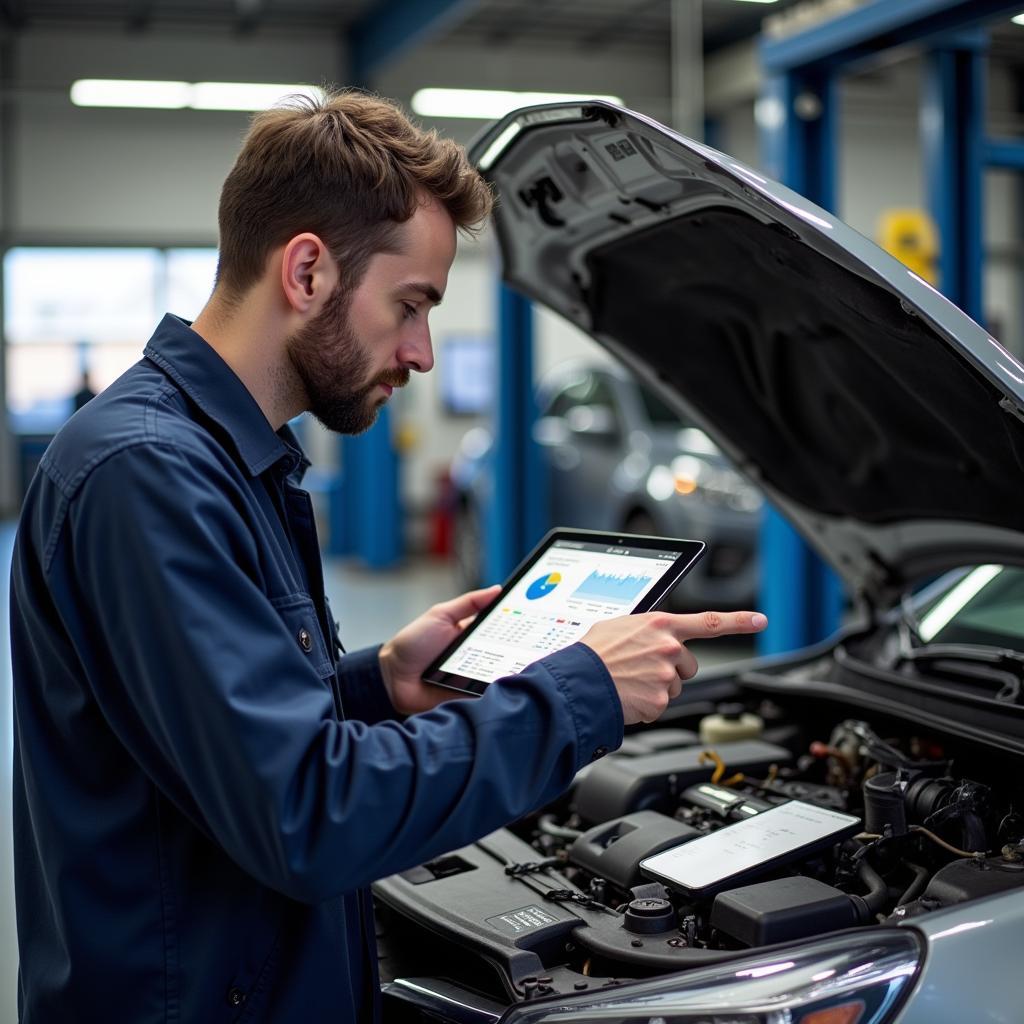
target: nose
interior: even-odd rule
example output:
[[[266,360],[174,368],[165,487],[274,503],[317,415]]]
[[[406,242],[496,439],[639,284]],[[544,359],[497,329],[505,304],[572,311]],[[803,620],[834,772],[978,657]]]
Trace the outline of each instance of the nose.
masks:
[[[429,372],[434,364],[434,358],[429,328],[425,328],[405,341],[399,353],[399,358],[403,366],[421,373]]]

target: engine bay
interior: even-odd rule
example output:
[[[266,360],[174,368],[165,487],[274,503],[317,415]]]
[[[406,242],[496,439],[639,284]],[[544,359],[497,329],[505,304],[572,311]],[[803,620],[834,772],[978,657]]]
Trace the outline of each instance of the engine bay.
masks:
[[[551,994],[571,994],[737,958],[768,947],[869,925],[892,925],[960,903],[1024,885],[1024,818],[1019,809],[1019,756],[890,716],[854,717],[848,704],[809,696],[735,687],[724,700],[691,702],[666,722],[628,734],[620,749],[579,772],[572,787],[558,802],[474,844],[375,884],[382,980],[414,976],[448,979],[504,1006]],[[644,861],[701,842],[712,860],[742,851],[746,865],[740,877],[727,874],[701,889],[655,877]],[[852,823],[839,840],[812,842],[757,830],[754,821],[783,807],[802,808]]]

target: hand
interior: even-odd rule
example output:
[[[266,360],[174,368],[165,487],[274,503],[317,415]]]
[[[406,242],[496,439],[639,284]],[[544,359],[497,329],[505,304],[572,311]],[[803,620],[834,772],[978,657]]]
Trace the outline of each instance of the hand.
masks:
[[[599,655],[611,674],[622,704],[624,718],[626,725],[653,721],[665,711],[670,700],[681,694],[682,681],[695,676],[698,666],[695,658],[684,643],[693,639],[760,632],[767,624],[767,618],[759,613],[743,612],[723,613],[708,611],[699,614],[643,613],[604,620],[594,625],[581,640]]]
[[[470,592],[433,606],[404,628],[381,648],[379,659],[385,686],[393,706],[400,714],[413,714],[431,709],[442,702],[460,696],[454,692],[422,682],[422,674],[435,657],[453,641],[483,608],[493,601],[501,586],[494,586]]]

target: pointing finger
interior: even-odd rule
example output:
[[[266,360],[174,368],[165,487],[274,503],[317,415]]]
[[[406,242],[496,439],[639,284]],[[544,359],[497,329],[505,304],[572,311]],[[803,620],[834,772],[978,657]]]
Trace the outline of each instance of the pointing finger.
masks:
[[[747,611],[730,612],[705,611],[700,613],[673,615],[676,636],[682,640],[701,638],[712,638],[717,636],[756,633],[761,631],[767,626],[767,617],[760,613]]]

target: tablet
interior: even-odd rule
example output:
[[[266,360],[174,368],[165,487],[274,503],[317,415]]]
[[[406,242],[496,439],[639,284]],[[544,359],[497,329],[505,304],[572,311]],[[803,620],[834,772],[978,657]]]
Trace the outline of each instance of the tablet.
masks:
[[[640,864],[641,873],[675,890],[697,898],[711,895],[721,890],[742,885],[771,870],[820,851],[861,831],[861,822],[859,818],[798,800],[791,800],[733,824],[642,860]]]
[[[579,641],[594,623],[600,620],[653,609],[704,553],[705,545],[698,541],[554,528],[517,568],[493,603],[428,667],[423,680],[470,694],[481,694],[493,680],[517,673],[536,660]]]

